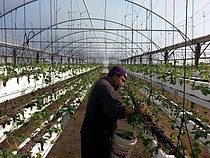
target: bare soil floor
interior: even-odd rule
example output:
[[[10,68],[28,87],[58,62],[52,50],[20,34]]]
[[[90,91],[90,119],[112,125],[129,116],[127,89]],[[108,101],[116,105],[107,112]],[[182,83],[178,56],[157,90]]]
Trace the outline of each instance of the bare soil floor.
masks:
[[[84,116],[85,112],[85,108],[86,102],[84,102],[77,110],[74,116],[75,116],[76,120],[71,119],[66,126],[63,132],[56,142],[52,149],[48,155],[47,158],[80,158],[80,130],[81,126]],[[150,154],[144,150],[144,147],[140,139],[138,141],[134,149],[130,158],[150,158]],[[130,128],[128,124],[123,120],[119,120],[121,121],[118,121],[118,127],[125,128]]]

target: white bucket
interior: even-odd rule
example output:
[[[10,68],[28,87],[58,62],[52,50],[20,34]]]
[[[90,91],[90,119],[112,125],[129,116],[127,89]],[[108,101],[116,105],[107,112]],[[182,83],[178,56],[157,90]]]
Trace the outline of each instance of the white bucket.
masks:
[[[137,142],[137,138],[135,138],[135,136],[130,140],[125,139],[120,137],[120,136],[117,135],[117,133],[121,134],[127,131],[123,129],[116,129],[114,132],[114,133],[112,137],[112,142],[110,154],[110,158],[129,158],[132,152],[134,147]]]

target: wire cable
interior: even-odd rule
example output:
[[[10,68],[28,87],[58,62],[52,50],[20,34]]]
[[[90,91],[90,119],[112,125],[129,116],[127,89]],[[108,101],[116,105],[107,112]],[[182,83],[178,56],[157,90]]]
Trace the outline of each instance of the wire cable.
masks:
[[[93,23],[91,19],[91,17],[89,11],[85,2],[85,0],[83,0],[83,3],[86,9],[88,16],[89,19],[91,24],[91,27],[94,29]],[[94,36],[95,36],[97,41],[98,41],[97,36],[95,30],[94,31]],[[100,47],[100,45],[97,46]]]
[[[181,134],[184,127],[186,128],[187,135],[189,142],[189,143],[193,157],[194,157],[194,153],[190,139],[189,133],[188,131],[186,122],[185,117],[185,103],[186,95],[185,97],[186,91],[185,92],[186,86],[186,65],[187,51],[186,46],[187,48],[186,44],[187,42],[187,38],[185,38],[185,46],[184,61],[183,60],[184,73],[183,80],[184,78],[183,89],[183,104],[182,102],[183,106],[182,108],[183,110],[182,109],[181,123],[180,128],[178,136],[177,146],[179,146],[179,143],[180,141],[182,145],[181,136]],[[187,35],[188,31],[187,23],[188,23],[187,17],[188,13],[188,0],[186,0],[186,11],[185,15],[186,13],[185,22],[185,35]],[[183,153],[185,153],[184,148],[183,149]]]
[[[7,66],[7,57],[8,53],[7,48],[7,31],[6,27],[7,29],[6,24],[6,17],[4,16],[4,24],[5,32],[4,30],[5,36],[4,38],[5,42],[5,57],[6,55],[5,59],[5,63]],[[5,0],[3,0],[3,9],[4,15],[6,13],[6,11]]]

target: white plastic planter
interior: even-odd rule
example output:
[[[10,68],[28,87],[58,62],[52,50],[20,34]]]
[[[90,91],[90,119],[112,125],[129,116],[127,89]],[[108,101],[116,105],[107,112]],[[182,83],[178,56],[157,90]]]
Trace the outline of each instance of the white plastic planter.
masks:
[[[40,147],[41,147],[39,143],[35,145],[31,151],[32,155],[30,156],[35,156],[36,158],[37,153],[39,153],[41,154],[43,158],[46,157],[53,145],[52,142],[56,141],[60,134],[58,133],[53,133],[51,138],[44,144],[44,151],[40,151]],[[11,131],[20,127],[20,126],[17,127],[16,123],[11,121],[11,124],[6,126],[4,129],[0,125],[0,141],[3,141],[6,137],[4,134],[5,131]],[[31,108],[27,108],[23,109],[24,113],[24,115],[19,116],[25,121],[29,120],[30,117],[37,111],[42,111],[37,109],[36,107]],[[72,103],[70,106],[72,106],[76,108],[77,109],[80,104],[78,101],[79,100],[83,100],[88,90],[86,88],[79,93],[80,95],[80,97],[76,98]],[[67,115],[64,112],[64,115],[60,118],[58,118],[63,120],[63,122],[61,123],[53,125],[55,126],[63,129],[67,123],[69,119]],[[43,97],[43,102],[47,104],[43,108],[43,109],[47,107],[48,106],[47,102],[48,103],[50,104],[51,100],[56,100],[56,99],[53,94],[52,98],[51,96],[44,98]],[[65,94],[67,90],[65,88],[57,91],[56,92],[57,97],[59,97],[59,95]],[[26,143],[30,141],[30,138],[28,138],[18,147],[20,148],[24,147],[26,144]],[[40,129],[40,128],[33,132],[31,136],[36,134]],[[90,88],[91,84],[89,84],[84,87],[89,88]],[[50,135],[46,133],[44,137],[48,137]],[[75,86],[71,86],[70,89],[71,89]],[[18,153],[16,152],[14,151],[14,153]]]
[[[176,84],[174,85],[169,82],[170,81],[165,81],[162,79],[157,79],[157,77],[155,74],[152,79],[153,84],[157,85],[172,93],[176,93],[178,96],[183,97],[183,93],[185,90],[185,95],[186,99],[190,101],[198,104],[206,108],[210,109],[210,95],[204,96],[200,90],[192,90],[192,86],[191,86],[194,82],[195,86],[197,86],[201,84],[203,84],[204,87],[209,87],[210,89],[210,83],[203,82],[201,81],[197,81],[186,79],[186,82],[190,82],[185,84],[185,89],[184,91],[184,86],[180,84],[180,79],[176,79]],[[142,73],[137,73],[129,71],[128,72],[128,73],[137,77],[150,83],[151,82],[151,78],[147,75],[145,75]]]
[[[20,119],[25,122],[27,122],[35,112],[37,112],[41,111],[47,107],[49,106],[51,101],[55,101],[57,99],[53,96],[54,97],[48,96],[44,98],[43,99],[43,105],[42,109],[38,110],[36,106],[22,109],[23,110],[23,114],[20,113],[16,115],[19,115]],[[9,125],[5,125],[5,127],[4,129],[2,125],[0,125],[0,142],[4,141],[6,139],[6,135],[3,133],[6,132],[12,131],[21,127],[22,125],[17,126],[17,123],[15,122],[11,119],[10,118],[10,123]],[[66,90],[64,89],[62,89],[56,93],[57,97],[59,97],[61,95],[66,93]]]
[[[170,108],[163,107],[162,105],[163,103],[161,101],[153,99],[156,105],[160,105],[159,106],[162,110],[163,111],[167,114],[168,114],[169,117],[174,118],[175,114],[173,110],[172,112]],[[191,121],[186,122],[186,126],[187,126],[189,132],[192,134],[193,128],[196,124],[194,122],[190,120]],[[203,143],[207,141],[210,141],[210,134],[207,134],[206,140],[205,138],[199,138],[199,141]],[[177,125],[179,125],[180,127],[181,123],[181,117],[177,117],[176,120]],[[146,91],[140,90],[144,95],[149,96],[149,93]],[[174,103],[171,100],[170,102],[174,108],[179,106],[178,105]],[[184,112],[190,115],[193,113],[186,111]],[[200,121],[199,117],[198,119],[197,117],[196,119]],[[180,116],[182,115],[180,112]],[[202,130],[202,128],[199,129]],[[164,95],[163,97],[165,98]],[[209,144],[208,146],[210,147]]]
[[[158,150],[157,154],[156,152],[153,152],[153,157],[156,158],[177,158],[173,155],[169,155],[165,153],[162,149],[158,149]],[[157,141],[153,139],[152,140],[150,145],[152,150],[153,146],[154,148],[158,146]]]
[[[154,148],[155,150],[158,146],[158,144],[156,140],[152,138],[153,137],[149,134],[145,132],[147,131],[142,130],[144,131],[144,138],[149,139],[151,140],[149,146],[148,144],[149,148],[148,150],[150,150],[154,152],[152,153],[151,153],[153,157],[154,158],[176,158],[175,155],[170,155],[165,153],[162,149],[158,149],[158,151],[153,151]]]
[[[36,157],[38,153],[40,154],[42,158],[45,158],[52,148],[54,144],[54,143],[51,142],[57,142],[55,141],[59,138],[60,134],[61,133],[52,133],[51,137],[49,139],[49,133],[46,133],[43,137],[43,138],[47,138],[47,140],[44,144],[43,149],[45,150],[41,151],[41,145],[42,144],[38,143],[34,146],[30,152],[31,152],[31,157]],[[62,123],[60,123],[53,125],[53,127],[60,128],[60,129],[64,129],[66,125],[69,120],[69,118],[65,112],[62,117],[58,118],[58,121],[62,120]],[[72,104],[69,106],[73,106],[77,108],[79,108],[77,107],[81,104],[75,102],[79,99],[84,99],[84,97],[78,97],[80,98],[76,98]],[[27,138],[19,147],[19,149],[25,146],[27,142],[31,141],[30,140],[30,138]],[[36,135],[37,131],[38,131],[42,130],[40,128],[36,129],[33,135]],[[18,152],[12,152],[15,154]]]
[[[19,119],[25,122],[29,122],[28,121],[35,112],[41,111],[49,105],[50,104],[45,104],[47,105],[43,106],[41,110],[38,110],[37,107],[33,107],[25,108],[23,110],[23,114],[20,113],[16,115],[20,116],[19,117]],[[10,124],[9,125],[5,125],[4,129],[2,125],[0,125],[0,142],[4,141],[6,139],[6,135],[3,133],[7,132],[12,131],[21,127],[23,125],[17,125],[17,122],[13,121],[12,117],[10,120]]]
[[[42,137],[47,139],[43,146],[43,152],[41,149],[41,145],[42,144],[38,143],[34,146],[30,152],[31,152],[31,157],[36,157],[38,152],[39,153],[40,153],[42,158],[45,158],[53,146],[54,145],[53,142],[55,142],[58,138],[60,135],[60,133],[54,133],[54,131],[51,135],[50,139],[49,137],[49,133],[47,133]],[[52,127],[61,128],[61,124],[56,124]],[[58,119],[58,120],[59,121],[61,118]]]
[[[44,78],[42,74],[40,74],[39,80],[34,80],[33,77],[35,76],[31,75],[30,78],[30,84],[28,81],[28,77],[26,76],[20,77],[19,80],[19,84],[17,83],[17,79],[16,77],[8,80],[5,87],[4,88],[3,83],[4,82],[0,81],[0,103],[23,95],[26,94],[30,93],[38,89],[39,88],[43,88],[49,85],[45,83]],[[72,75],[72,70],[70,70],[64,73],[52,72],[51,75],[52,82],[50,84],[65,80],[66,79],[70,78],[74,75]],[[87,69],[87,70],[83,68],[82,70],[74,70],[77,72],[76,75],[86,72],[91,70],[91,68]],[[60,77],[55,77],[58,73]]]

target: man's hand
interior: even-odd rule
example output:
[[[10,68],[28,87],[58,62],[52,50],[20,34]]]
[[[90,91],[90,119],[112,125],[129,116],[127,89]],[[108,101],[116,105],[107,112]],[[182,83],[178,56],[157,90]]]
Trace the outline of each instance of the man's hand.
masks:
[[[142,102],[141,105],[140,105],[137,107],[135,108],[138,108],[141,114],[144,115],[149,115],[148,106],[147,108],[147,103],[146,102]]]
[[[124,118],[128,118],[129,117],[135,113],[135,108],[132,108],[125,106],[125,113]]]

